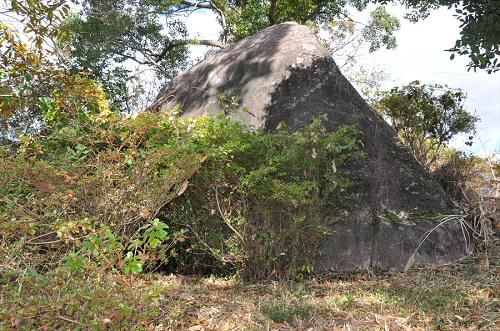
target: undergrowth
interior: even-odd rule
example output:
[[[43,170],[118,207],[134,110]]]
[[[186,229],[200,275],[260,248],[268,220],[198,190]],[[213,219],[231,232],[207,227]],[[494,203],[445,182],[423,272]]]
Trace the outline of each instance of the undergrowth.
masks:
[[[258,282],[246,283],[234,278],[173,276],[157,273],[144,274],[132,284],[128,277],[116,271],[103,273],[100,269],[86,265],[84,270],[76,274],[61,267],[44,274],[28,271],[15,277],[0,278],[0,329],[41,330],[230,330],[238,329],[273,330],[307,329],[320,330],[377,330],[381,329],[400,330],[497,330],[499,323],[498,271],[492,270],[479,270],[476,263],[458,265],[415,268],[406,273],[374,275],[358,274],[351,278],[319,281],[312,279],[300,282]]]
[[[130,275],[161,269],[170,272],[182,272],[238,274],[250,278],[282,278],[297,277],[312,270],[311,261],[321,238],[326,234],[329,218],[326,211],[340,208],[349,198],[352,181],[341,165],[350,159],[360,156],[357,140],[359,132],[355,127],[345,126],[332,133],[327,133],[319,118],[300,132],[289,134],[285,126],[275,135],[251,131],[223,116],[213,118],[181,119],[173,112],[161,114],[146,112],[132,118],[109,115],[105,118],[88,116],[84,113],[54,124],[42,134],[22,137],[16,152],[3,150],[0,161],[1,278],[6,278],[29,274],[45,276],[46,272],[62,268],[70,273],[84,273],[87,268]]]

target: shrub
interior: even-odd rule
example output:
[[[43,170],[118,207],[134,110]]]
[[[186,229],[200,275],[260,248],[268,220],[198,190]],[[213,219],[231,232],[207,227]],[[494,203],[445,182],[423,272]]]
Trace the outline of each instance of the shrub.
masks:
[[[415,157],[425,166],[429,167],[436,159],[438,153],[447,146],[451,139],[460,134],[468,134],[469,138],[466,144],[471,145],[475,130],[476,122],[480,119],[468,111],[465,106],[466,95],[459,89],[454,89],[437,84],[422,84],[418,81],[414,81],[405,86],[397,87],[380,94],[372,106],[377,111],[384,117],[412,152]]]
[[[194,265],[206,266],[212,263],[240,268],[248,275],[259,278],[275,275],[285,277],[300,271],[307,271],[321,238],[328,232],[327,210],[342,206],[340,202],[348,197],[347,190],[351,183],[345,175],[335,169],[352,156],[357,147],[354,127],[344,127],[331,134],[327,133],[318,119],[303,131],[290,135],[284,126],[276,135],[245,132],[240,125],[222,120],[212,127],[205,141],[208,146],[215,146],[213,153],[205,165],[204,171],[199,172],[191,179],[189,188],[184,195],[169,206],[161,215],[180,228],[188,228],[196,240],[190,248],[195,252],[190,258],[199,257]],[[193,261],[188,266],[193,267]]]
[[[475,246],[477,252],[484,253],[485,264],[488,266],[489,257],[494,255],[493,248],[497,245],[498,239],[494,231],[498,217],[498,182],[500,165],[489,157],[480,157],[449,149],[443,149],[438,155],[437,161],[435,165],[432,169],[433,175],[440,183],[445,190],[462,210],[468,225],[467,230],[471,232],[476,241]]]
[[[354,127],[343,127],[333,133],[327,133],[318,118],[303,131],[290,135],[284,127],[275,135],[248,131],[241,125],[223,116],[214,118],[180,119],[173,112],[166,114],[143,113],[133,118],[83,116],[66,119],[45,135],[23,137],[20,148],[15,154],[3,152],[0,168],[0,225],[4,238],[3,246],[4,262],[14,269],[27,264],[38,270],[49,269],[63,261],[68,262],[76,269],[86,260],[108,268],[120,267],[127,275],[152,270],[162,266],[181,271],[240,271],[251,277],[287,276],[311,270],[310,260],[320,239],[327,231],[328,218],[325,211],[346,199],[351,182],[340,166],[359,152],[356,137],[359,133]]]

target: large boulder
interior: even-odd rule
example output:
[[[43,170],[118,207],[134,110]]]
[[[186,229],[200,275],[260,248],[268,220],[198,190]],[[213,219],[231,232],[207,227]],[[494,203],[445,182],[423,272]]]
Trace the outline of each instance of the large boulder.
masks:
[[[220,97],[236,96],[241,106],[248,108],[249,112],[230,112],[235,119],[254,129],[264,129],[272,133],[282,121],[293,131],[301,129],[319,115],[327,114],[326,126],[330,131],[343,124],[356,124],[363,132],[362,144],[367,157],[352,164],[348,170],[363,183],[358,199],[352,201],[352,209],[339,217],[332,217],[331,234],[323,243],[316,264],[317,270],[345,270],[373,268],[400,270],[414,262],[437,264],[461,258],[468,252],[462,229],[458,221],[451,219],[438,226],[438,215],[452,214],[454,206],[442,189],[404,146],[390,126],[373,111],[342,74],[329,54],[309,28],[293,23],[284,23],[266,29],[219,52],[180,75],[162,90],[151,108],[160,111],[180,106],[184,116],[191,117],[228,111],[221,105]],[[420,244],[425,235],[427,240]]]

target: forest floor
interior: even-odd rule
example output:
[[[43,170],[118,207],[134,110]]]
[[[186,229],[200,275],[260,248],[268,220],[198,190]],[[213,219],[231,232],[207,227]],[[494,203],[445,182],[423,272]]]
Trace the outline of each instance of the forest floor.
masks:
[[[260,330],[413,330],[423,329],[454,330],[500,329],[500,269],[494,265],[486,269],[478,259],[471,259],[465,262],[438,267],[417,267],[405,273],[344,275],[320,280],[307,280],[300,282],[273,282],[247,283],[233,279],[192,277],[160,274],[143,275],[132,281],[123,275],[81,275],[77,277],[58,273],[43,276],[39,274],[25,275],[0,284],[0,329],[23,330],[41,329],[110,330],[237,330],[243,329]]]

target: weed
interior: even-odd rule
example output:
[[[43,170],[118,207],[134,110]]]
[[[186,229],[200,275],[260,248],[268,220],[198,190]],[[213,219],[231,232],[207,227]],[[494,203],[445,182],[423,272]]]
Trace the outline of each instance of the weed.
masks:
[[[273,304],[266,305],[262,308],[263,312],[274,322],[278,323],[291,322],[294,320],[301,320],[305,319],[310,315],[313,310],[313,307],[309,305],[299,304],[290,306],[285,303],[271,303]]]

